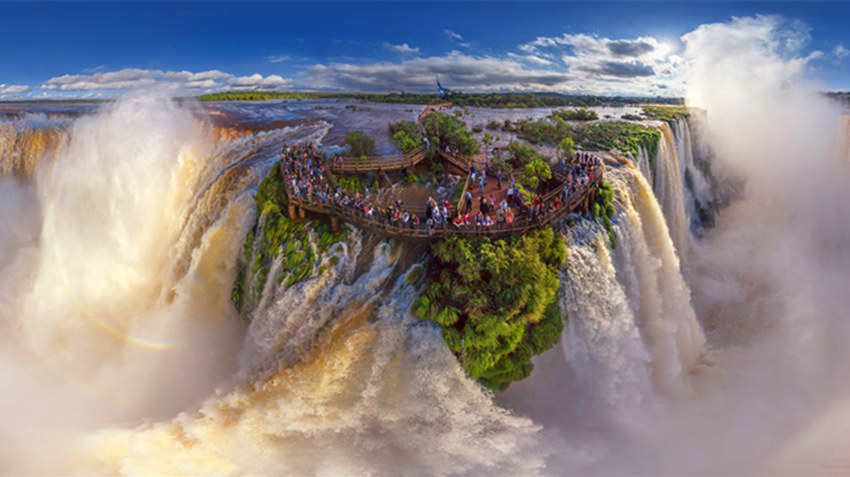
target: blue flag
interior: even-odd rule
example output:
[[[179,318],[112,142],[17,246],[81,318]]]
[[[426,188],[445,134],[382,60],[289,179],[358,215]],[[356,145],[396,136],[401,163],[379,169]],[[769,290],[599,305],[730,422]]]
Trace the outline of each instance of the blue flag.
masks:
[[[445,93],[446,89],[442,87],[439,81],[439,79],[437,79],[437,84],[439,93],[441,97],[443,97]]]

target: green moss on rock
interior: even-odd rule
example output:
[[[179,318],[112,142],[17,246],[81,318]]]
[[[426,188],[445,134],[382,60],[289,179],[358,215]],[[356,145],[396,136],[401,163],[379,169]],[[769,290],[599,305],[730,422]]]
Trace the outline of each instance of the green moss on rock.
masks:
[[[276,283],[291,286],[312,275],[317,255],[323,254],[334,244],[343,240],[347,236],[345,232],[334,234],[330,232],[325,224],[312,221],[293,221],[282,212],[288,208],[284,187],[280,179],[280,166],[278,162],[270,170],[266,178],[262,181],[254,198],[257,214],[257,219],[246,237],[231,296],[234,306],[246,317],[252,309],[245,309],[255,306],[262,294],[273,262],[278,256],[282,255],[281,273]],[[312,229],[315,233],[315,247],[311,242],[309,234]]]

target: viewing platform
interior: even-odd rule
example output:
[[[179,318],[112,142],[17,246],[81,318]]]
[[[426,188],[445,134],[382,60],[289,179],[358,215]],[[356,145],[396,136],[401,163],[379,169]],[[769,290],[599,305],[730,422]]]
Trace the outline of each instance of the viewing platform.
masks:
[[[332,228],[338,229],[339,225],[338,221],[342,220],[356,226],[384,235],[417,239],[433,239],[455,235],[497,237],[515,233],[521,233],[555,224],[572,212],[585,211],[593,201],[596,188],[602,183],[602,175],[588,183],[553,212],[544,214],[538,220],[524,219],[515,220],[512,224],[500,223],[489,226],[466,225],[460,227],[447,222],[443,227],[411,226],[396,226],[379,219],[365,217],[358,209],[329,201],[309,200],[294,196],[287,190],[290,219],[305,218],[304,211],[330,216]],[[563,188],[551,193],[562,192]]]
[[[596,189],[603,183],[604,165],[597,156],[586,155],[569,165],[552,166],[552,177],[559,185],[541,194],[531,204],[505,195],[503,187],[496,187],[495,180],[490,180],[486,188],[477,181],[472,183],[471,161],[456,156],[433,143],[430,148],[437,148],[434,157],[439,157],[466,175],[458,202],[441,208],[436,202],[420,206],[367,203],[365,197],[340,192],[334,173],[356,174],[413,168],[426,157],[428,150],[424,145],[406,154],[357,158],[352,157],[332,159],[325,163],[329,173],[314,170],[307,175],[313,178],[305,183],[300,171],[304,167],[296,162],[289,165],[288,176],[282,163],[281,176],[288,204],[288,216],[294,220],[305,219],[307,212],[329,217],[332,230],[338,230],[340,220],[382,235],[418,239],[435,239],[453,235],[497,237],[554,225],[572,212],[587,212],[596,199]],[[482,204],[484,195],[490,198],[487,209],[481,204],[477,215],[467,206],[473,202],[466,197],[477,197]],[[416,118],[421,129],[420,119],[438,107],[450,105],[427,106]],[[507,171],[503,177],[508,184],[517,171]]]

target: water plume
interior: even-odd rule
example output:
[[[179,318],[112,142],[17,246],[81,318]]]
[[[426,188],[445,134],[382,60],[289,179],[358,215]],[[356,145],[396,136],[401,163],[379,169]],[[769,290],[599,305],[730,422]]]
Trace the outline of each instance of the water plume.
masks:
[[[32,141],[18,156],[3,155],[3,163],[20,163],[19,156],[33,170],[17,179],[0,179],[0,219],[4,224],[0,254],[2,265],[0,321],[4,330],[2,369],[10,387],[22,389],[34,398],[4,407],[1,440],[18,450],[4,471],[54,473],[67,469],[79,434],[106,423],[169,416],[195,403],[235,369],[241,331],[229,298],[241,237],[247,229],[253,205],[250,194],[265,168],[258,162],[233,169],[244,158],[237,154],[216,153],[209,130],[202,127],[189,110],[157,96],[132,96],[104,106],[97,114],[80,118],[70,125],[60,147],[51,142]],[[61,447],[65,452],[53,453],[44,446]],[[18,136],[37,137],[39,133],[18,132]],[[51,459],[25,458],[50,453]],[[46,423],[42,416],[58,416]]]

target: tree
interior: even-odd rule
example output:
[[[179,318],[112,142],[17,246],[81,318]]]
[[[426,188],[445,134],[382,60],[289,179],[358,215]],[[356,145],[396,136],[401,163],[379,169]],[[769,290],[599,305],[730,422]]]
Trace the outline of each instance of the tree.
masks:
[[[390,141],[405,153],[409,152],[420,146],[421,140],[417,125],[411,121],[401,121],[393,123],[391,121],[388,125],[388,132],[390,136]]]
[[[567,250],[562,238],[550,228],[494,241],[484,238],[461,238],[455,235],[431,246],[435,257],[423,294],[414,303],[413,312],[421,319],[434,321],[440,326],[447,345],[458,357],[467,373],[489,388],[504,389],[512,382],[527,377],[532,371],[531,357],[554,346],[563,328],[560,309],[556,296],[559,287],[558,270],[565,263]]]
[[[346,135],[344,143],[350,147],[350,155],[354,157],[363,157],[373,155],[375,147],[375,143],[374,140],[365,135],[362,131],[349,131]]]
[[[518,168],[523,167],[539,157],[539,153],[531,146],[514,141],[512,141],[507,145],[508,160],[514,168]]]
[[[558,146],[558,150],[561,154],[563,158],[567,159],[572,157],[574,146],[574,142],[572,138],[568,137],[564,137],[560,142]]]
[[[537,189],[542,181],[549,180],[552,176],[549,164],[542,159],[538,158],[525,166],[523,174],[521,178],[522,183],[530,188]]]
[[[434,145],[444,146],[448,145],[451,148],[457,150],[462,156],[469,157],[474,155],[479,152],[478,142],[473,138],[473,134],[470,130],[466,129],[466,124],[456,117],[446,114],[438,112],[432,112],[421,121],[428,137],[433,137],[437,139]]]

